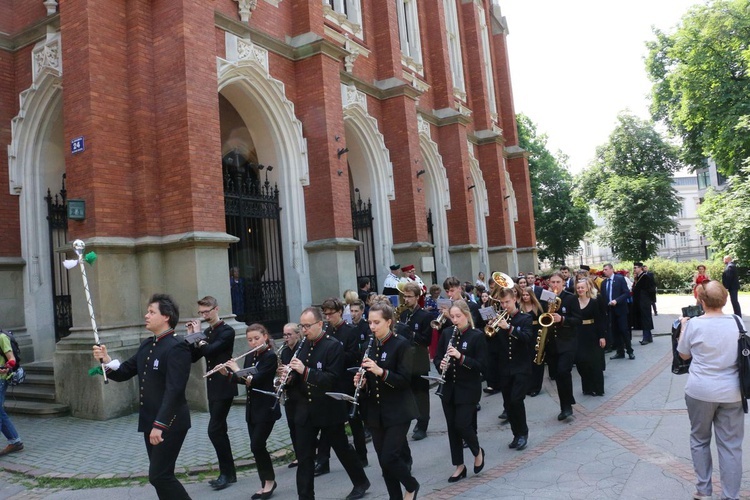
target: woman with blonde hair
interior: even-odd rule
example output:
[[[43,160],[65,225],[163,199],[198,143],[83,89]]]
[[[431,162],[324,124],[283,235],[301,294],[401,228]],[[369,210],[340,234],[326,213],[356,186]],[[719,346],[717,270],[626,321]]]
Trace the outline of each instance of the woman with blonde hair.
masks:
[[[573,306],[572,314],[580,319],[580,324],[576,324],[577,349],[576,356],[576,366],[581,379],[583,395],[604,396],[604,348],[606,344],[606,331],[604,317],[604,303],[597,299],[597,291],[588,278],[576,281],[575,288],[577,300],[572,302]]]

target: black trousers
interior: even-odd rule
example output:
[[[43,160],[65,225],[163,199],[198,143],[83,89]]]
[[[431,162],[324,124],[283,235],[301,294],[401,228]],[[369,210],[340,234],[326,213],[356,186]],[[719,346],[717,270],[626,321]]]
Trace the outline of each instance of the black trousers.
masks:
[[[572,409],[572,405],[576,403],[573,393],[572,380],[572,369],[576,354],[576,350],[565,350],[561,352],[556,349],[554,355],[549,357],[548,360],[551,372],[553,367],[556,374],[555,380],[557,387],[561,410]]]
[[[429,381],[422,378],[420,374],[416,374],[412,377],[411,386],[416,401],[419,414],[417,418],[417,422],[415,426],[415,430],[420,429],[426,432],[428,427],[430,416],[430,406]]]
[[[738,289],[731,289],[733,290],[728,290],[733,310],[733,314],[734,314],[740,317],[742,316],[741,312],[741,308],[738,299]]]
[[[610,310],[608,315],[610,323],[612,342],[612,347],[616,350],[617,354],[624,354],[626,351],[629,355],[633,353],[631,342],[632,338],[632,333],[629,326],[628,319],[628,315],[623,314],[619,315]]]
[[[354,486],[366,483],[368,479],[356,454],[349,446],[344,429],[344,424],[336,424],[324,427],[317,427],[308,421],[303,424],[297,424],[296,428],[297,442],[296,452],[299,465],[296,474],[297,491],[299,499],[314,499],[314,481],[315,449],[317,437],[319,433],[324,437],[333,449],[343,466]]]
[[[353,443],[358,457],[363,461],[367,458],[366,440],[364,432],[364,425],[358,411],[354,416],[348,420],[349,425],[351,430]],[[321,433],[319,441],[316,459],[321,462],[329,461],[330,457],[330,453],[331,445],[326,436]]]
[[[576,357],[576,367],[581,379],[582,390],[584,394],[593,393],[604,394],[603,361],[603,349],[597,345],[591,347],[583,350],[579,350]]]
[[[270,454],[267,449],[267,441],[274,427],[275,421],[269,422],[262,422],[254,424],[248,422],[247,425],[251,444],[251,448],[256,464],[259,477],[261,481],[261,485],[264,485],[265,481],[275,481],[275,475],[272,460]]]
[[[295,454],[297,449],[295,417],[297,404],[295,402],[287,400],[284,406],[286,417],[287,424],[289,429],[290,436]]]
[[[514,437],[521,436],[528,436],[528,428],[526,418],[525,405],[524,400],[529,387],[530,376],[526,374],[515,374],[500,377],[500,388],[502,392],[504,400],[504,405]]]
[[[464,464],[463,441],[467,443],[469,449],[474,457],[478,455],[480,451],[476,428],[476,415],[477,411],[475,403],[465,404],[456,404],[443,398],[442,403],[447,425],[452,464],[456,466]]]
[[[210,417],[208,427],[208,435],[217,455],[219,466],[220,474],[231,476],[236,476],[236,471],[230,441],[228,436],[227,417],[232,404],[233,398],[212,401],[209,401],[209,413]]]
[[[404,459],[404,447],[408,445],[406,437],[410,423],[406,423],[383,428],[375,427],[371,428],[373,443],[382,470],[382,474],[388,491],[390,500],[399,500],[403,498],[401,488],[402,484],[408,492],[414,492],[419,482],[411,475],[407,463]]]
[[[183,443],[187,434],[187,430],[183,431],[167,431],[163,433],[163,442],[155,446],[150,443],[149,439],[150,431],[143,434],[149,459],[149,482],[156,490],[159,500],[190,500],[190,497],[175,475],[175,464]]]

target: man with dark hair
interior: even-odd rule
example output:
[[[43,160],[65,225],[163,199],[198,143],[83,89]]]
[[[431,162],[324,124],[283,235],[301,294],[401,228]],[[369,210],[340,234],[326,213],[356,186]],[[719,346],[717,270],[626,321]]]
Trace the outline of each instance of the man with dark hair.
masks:
[[[606,309],[608,317],[608,336],[607,341],[616,352],[610,359],[623,359],[626,351],[630,360],[636,359],[631,344],[631,332],[628,323],[628,309],[627,300],[630,296],[630,290],[624,277],[614,272],[612,264],[606,263],[603,268],[603,272],[606,278],[601,285],[601,291],[604,296],[604,301],[607,305]]]
[[[653,328],[653,320],[651,314],[652,297],[655,289],[655,284],[649,274],[645,271],[642,262],[634,262],[634,282],[632,287],[634,319],[634,329],[639,329],[643,331],[642,336],[641,345],[646,345],[653,342],[652,332]]]
[[[352,317],[352,321],[351,325],[356,333],[358,344],[358,350],[363,353],[369,340],[371,333],[368,322],[363,318],[364,308],[364,303],[360,300],[355,300],[350,306],[350,310]]]
[[[322,328],[323,318],[321,311],[317,308],[312,307],[304,310],[300,317],[299,325],[305,337],[305,343],[301,346],[299,355],[291,360],[289,365],[293,371],[287,384],[288,390],[298,403],[295,416],[297,446],[295,450],[298,459],[297,480],[297,492],[300,499],[314,499],[315,441],[319,433],[331,445],[355,487],[346,498],[350,500],[362,498],[370,487],[370,483],[359,460],[348,444],[344,429],[347,411],[344,402],[327,397],[325,392],[338,392],[344,371],[344,350],[341,343],[327,335]]]
[[[443,287],[446,292],[448,297],[453,301],[465,299],[470,309],[475,328],[482,330],[487,323],[482,318],[477,304],[466,297],[461,281],[457,277],[451,276],[444,280]],[[446,323],[450,324],[450,320]]]
[[[149,482],[155,487],[158,497],[163,500],[191,499],[175,475],[175,464],[190,425],[190,415],[185,395],[185,391],[190,372],[191,358],[189,345],[173,331],[179,320],[179,309],[169,295],[157,294],[151,297],[145,317],[146,327],[153,335],[142,342],[135,354],[123,363],[109,356],[105,345],[93,345],[93,357],[104,362],[109,378],[114,381],[125,381],[137,376],[140,388],[139,415],[138,431],[143,433],[149,460]]]
[[[219,466],[219,477],[208,482],[215,490],[225,489],[229,484],[236,482],[236,471],[228,433],[227,419],[234,397],[238,395],[237,385],[230,382],[228,378],[218,372],[206,378],[210,418],[208,426],[208,435],[217,455]],[[204,356],[207,371],[229,360],[232,356],[235,334],[235,330],[219,318],[219,303],[213,296],[207,296],[197,301],[198,313],[209,325],[204,332],[207,339],[192,347],[192,361],[195,362]],[[193,320],[186,323],[188,334],[200,331],[200,320]]]
[[[554,272],[548,280],[550,288],[557,296],[560,301],[557,310],[553,314],[553,324],[549,330],[548,348],[546,357],[551,372],[555,373],[555,380],[557,387],[561,411],[557,419],[561,421],[573,415],[572,405],[576,403],[573,393],[572,378],[572,369],[577,349],[576,326],[580,325],[581,320],[573,315],[575,296],[564,290],[564,281],[560,272]]]
[[[575,294],[575,279],[571,275],[570,270],[568,266],[560,266],[560,272],[562,276],[564,283],[564,289],[571,294]]]
[[[410,342],[412,346],[413,371],[411,385],[417,404],[419,412],[412,436],[413,440],[420,440],[425,438],[430,416],[429,387],[429,381],[423,379],[421,375],[428,375],[430,369],[429,348],[432,338],[431,315],[417,304],[423,289],[415,281],[404,284],[402,297],[406,306],[399,319],[399,323],[406,326],[399,330]]]
[[[738,299],[738,294],[740,287],[739,278],[736,265],[731,256],[727,254],[724,258],[725,269],[722,274],[722,283],[729,293],[730,300],[733,308],[733,313],[741,318],[742,317],[741,308]]]
[[[370,278],[366,277],[362,277],[358,279],[358,295],[359,299],[364,303],[366,303],[372,285],[371,284]]]
[[[344,308],[343,304],[338,298],[330,297],[321,303],[321,308],[328,323],[326,334],[332,338],[338,340],[344,348],[343,359],[344,369],[340,375],[338,392],[343,392],[350,395],[354,395],[354,372],[346,371],[350,368],[357,368],[361,365],[362,357],[359,347],[359,338],[353,327],[345,322],[342,316]],[[366,442],[363,423],[357,411],[349,421],[353,442],[358,456],[364,467],[368,464]],[[318,447],[317,462],[315,466],[315,476],[321,475],[329,472],[330,443],[325,436],[321,436]]]

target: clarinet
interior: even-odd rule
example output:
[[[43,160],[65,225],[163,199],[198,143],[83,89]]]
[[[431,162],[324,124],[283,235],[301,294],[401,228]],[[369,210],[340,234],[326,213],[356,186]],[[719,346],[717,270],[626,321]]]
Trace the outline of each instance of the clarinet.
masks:
[[[350,411],[350,418],[354,418],[357,412],[359,401],[360,391],[364,384],[366,369],[362,365],[357,372],[360,378],[355,388],[355,391],[353,396],[352,407]],[[373,333],[370,337],[367,347],[364,353],[363,360],[369,358],[370,349],[371,349],[375,335]]]
[[[445,384],[447,371],[451,368],[452,364],[453,357],[448,354],[446,348],[446,353],[441,363],[446,362],[446,367],[441,373],[441,377],[442,381],[439,385],[435,395],[442,397],[443,388]],[[458,329],[455,325],[451,338],[449,341],[448,348],[452,346],[455,347],[454,345],[458,335]]]
[[[284,395],[286,388],[292,369],[287,365],[285,373],[281,379],[276,390],[276,395],[275,393],[276,401],[274,408],[280,403],[284,405],[285,401]],[[299,344],[292,357],[290,361],[297,358],[307,338],[303,337],[299,342]]]

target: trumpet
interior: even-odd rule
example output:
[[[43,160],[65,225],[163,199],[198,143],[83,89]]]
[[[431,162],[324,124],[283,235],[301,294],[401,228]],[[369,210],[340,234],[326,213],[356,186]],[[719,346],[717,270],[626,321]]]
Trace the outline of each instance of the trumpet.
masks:
[[[441,312],[439,316],[434,320],[432,320],[430,324],[431,328],[438,330],[440,330],[443,326],[447,319],[446,314],[445,312]]]
[[[489,322],[485,327],[484,331],[486,336],[491,338],[498,333],[501,328],[499,324],[503,321],[510,324],[510,317],[507,311],[503,309],[499,311],[498,315]]]
[[[232,358],[226,362],[217,365],[212,369],[202,376],[206,378],[221,370],[222,369],[226,368],[229,363],[233,361],[235,362],[255,352],[269,347],[264,343],[236,357]]]

